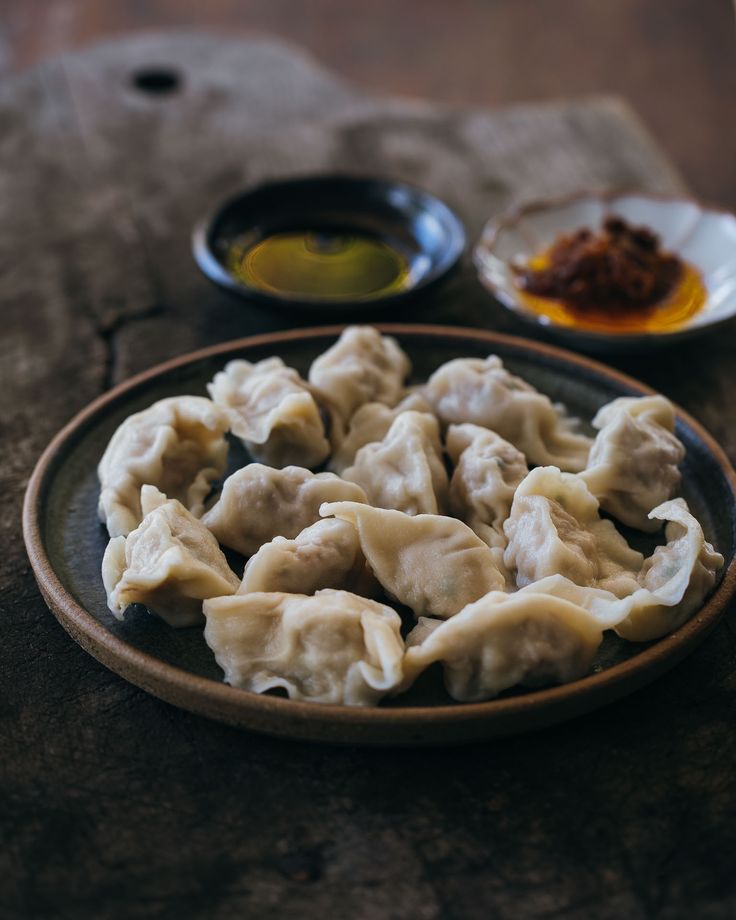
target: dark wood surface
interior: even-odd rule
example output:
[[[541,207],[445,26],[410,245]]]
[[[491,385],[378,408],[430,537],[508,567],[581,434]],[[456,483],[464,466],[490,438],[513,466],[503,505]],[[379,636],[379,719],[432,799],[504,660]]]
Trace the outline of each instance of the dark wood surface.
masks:
[[[518,199],[587,184],[632,183],[667,189],[680,182],[625,107],[611,99],[485,115],[382,102],[357,95],[303,60],[272,46],[173,36],[103,46],[4,81],[0,91],[0,289],[4,323],[0,369],[0,421],[3,427],[2,489],[10,507],[2,521],[0,687],[0,915],[67,918],[348,916],[357,918],[522,917],[732,917],[736,905],[734,875],[736,783],[736,644],[731,617],[676,671],[620,704],[553,730],[472,747],[423,751],[368,751],[286,743],[230,729],[173,709],[123,682],[88,657],[56,624],[38,594],[19,536],[20,499],[32,464],[59,425],[111,384],[158,361],[210,342],[295,324],[295,320],[245,307],[212,288],[193,267],[187,243],[191,224],[213,197],[266,175],[339,167],[411,178],[453,203],[475,236],[485,216]],[[657,355],[619,359],[616,364],[667,393],[700,419],[736,459],[736,411],[731,392],[736,330]],[[402,318],[519,330],[508,315],[485,296],[467,261],[452,283]],[[140,92],[130,78],[155,63],[179,72],[180,87],[169,95]]]

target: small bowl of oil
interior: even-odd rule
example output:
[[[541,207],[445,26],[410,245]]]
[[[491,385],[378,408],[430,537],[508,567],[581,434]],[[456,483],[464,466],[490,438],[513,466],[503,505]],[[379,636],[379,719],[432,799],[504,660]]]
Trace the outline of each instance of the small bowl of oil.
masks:
[[[586,192],[563,199],[529,203],[488,223],[472,255],[482,284],[503,304],[524,321],[562,341],[593,351],[627,351],[674,343],[714,328],[736,317],[736,214],[703,206],[691,198],[656,195],[652,193]],[[595,234],[611,222],[622,222],[656,241],[664,258],[677,260],[681,266],[677,281],[664,296],[643,308],[628,304],[586,304],[531,292],[524,280],[550,267],[550,254],[580,233]]]
[[[193,255],[202,272],[216,284],[247,300],[269,307],[323,312],[366,309],[396,303],[441,281],[458,262],[466,244],[462,223],[446,204],[425,191],[391,180],[345,176],[316,176],[269,182],[231,197],[196,224],[193,235]]]

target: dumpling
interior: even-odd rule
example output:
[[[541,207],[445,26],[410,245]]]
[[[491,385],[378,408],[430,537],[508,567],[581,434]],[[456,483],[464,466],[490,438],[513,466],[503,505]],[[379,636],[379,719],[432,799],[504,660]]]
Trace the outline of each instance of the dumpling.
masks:
[[[602,638],[602,629],[586,610],[566,600],[540,595],[506,594],[494,591],[467,606],[455,616],[444,622],[422,618],[407,639],[402,690],[407,688],[423,670],[435,662],[442,662],[446,687],[450,695],[458,701],[479,701],[494,697],[504,690],[520,684],[531,687],[572,681],[588,673]]]
[[[647,641],[661,636],[677,628],[690,618],[714,586],[717,571],[723,566],[724,559],[704,537],[701,525],[689,511],[686,502],[681,498],[666,502],[650,512],[651,518],[668,522],[665,529],[666,545],[657,548],[645,562],[639,577],[643,589],[651,594],[650,599],[642,594],[637,597],[627,618],[616,626],[617,634],[632,641]]]
[[[621,397],[603,407],[593,420],[594,427],[600,429],[592,446],[586,469],[580,474],[603,508],[623,523],[641,530],[652,532],[661,526],[659,520],[649,518],[649,511],[671,497],[680,481],[678,466],[685,456],[684,446],[674,434],[675,419],[673,406],[665,397],[657,395],[639,398]]]
[[[371,706],[400,684],[403,672],[404,644],[400,634],[400,616],[389,607],[344,591],[323,590],[311,597],[281,593],[252,593],[208,600],[203,608],[206,616],[205,639],[230,684],[259,693],[278,687],[286,689],[291,698],[322,703]]]
[[[254,364],[244,360],[231,360],[207,387],[214,402],[230,412],[232,432],[243,440],[246,448],[253,459],[277,467],[295,464],[305,467],[314,467],[322,463],[331,452],[319,407],[306,381],[302,380],[296,370],[286,366],[280,358],[273,357]]]
[[[226,463],[228,447],[224,436],[229,426],[228,414],[205,397],[181,396],[160,400],[147,409],[130,416],[120,425],[112,437],[98,466],[98,472],[101,488],[98,509],[100,520],[105,522],[110,536],[127,535],[140,524],[143,516],[140,503],[141,485],[153,485],[180,502],[197,517],[204,511],[204,502],[213,482],[223,475]]]
[[[102,573],[110,610],[120,620],[129,605],[143,604],[175,628],[193,625],[202,621],[202,602],[205,598],[236,593],[240,581],[231,570],[215,539],[206,527],[175,499],[168,499],[153,486],[142,486],[140,501],[144,517],[142,523],[127,536],[114,537],[109,543],[103,558]]]
[[[398,415],[382,441],[365,445],[358,451],[353,465],[344,470],[343,477],[360,485],[373,506],[401,511],[407,514],[436,514],[446,510],[448,493],[448,477],[444,463],[438,423],[435,417],[425,413],[407,411]]]
[[[220,543],[246,556],[252,555],[264,544],[279,536],[294,538],[305,528],[319,520],[319,506],[326,501],[348,501],[363,502],[367,500],[364,492],[358,485],[343,480],[331,473],[314,474],[308,470],[294,466],[277,469],[256,463],[251,463],[226,478],[219,500],[203,517],[203,522],[214,534]]]
[[[474,532],[490,546],[504,548],[508,544],[502,527],[509,515],[516,488],[529,472],[525,457],[518,449],[491,430],[471,424],[450,425],[447,433],[446,450],[454,466],[449,489],[449,506],[451,514],[468,524]]]
[[[590,438],[575,431],[579,420],[567,416],[563,407],[552,403],[550,399],[520,378],[508,372],[499,357],[492,355],[485,359],[469,358],[455,359],[443,365],[431,375],[423,391],[443,425],[471,423],[492,429],[524,453],[529,464],[554,465],[566,471],[575,472],[584,469],[592,442]]]
[[[344,330],[336,343],[313,362],[309,374],[309,382],[336,407],[345,425],[359,406],[374,401],[394,406],[401,398],[404,381],[411,369],[410,361],[394,338],[382,335],[371,326],[351,326]]]
[[[656,548],[652,556],[645,560],[637,579],[637,589],[627,597],[618,598],[609,591],[577,585],[562,575],[549,576],[522,589],[519,594],[536,593],[563,598],[587,609],[604,629],[614,628],[617,633],[630,641],[645,642],[659,638],[682,625],[698,608],[715,584],[716,573],[723,564],[723,557],[706,541],[700,524],[689,511],[683,498],[665,502],[650,513],[655,519],[668,521],[665,533],[668,544]]]
[[[332,515],[357,525],[362,550],[373,573],[389,596],[412,609],[416,616],[427,615],[450,618],[468,604],[492,590],[503,589],[506,580],[498,569],[491,549],[464,524],[454,518],[425,514],[411,516],[398,511],[380,509],[352,502],[337,502],[323,505],[319,512],[324,516]]]
[[[270,542],[263,545],[248,561],[238,593],[261,592],[275,592],[311,595],[320,589],[328,588],[348,590],[363,596],[372,596],[378,587],[368,568],[361,550],[356,528],[346,521],[334,519],[322,519],[305,529],[292,540],[277,536]]]
[[[520,587],[557,573],[567,577],[578,585],[602,587],[619,596],[629,594],[638,587],[636,579],[643,563],[643,555],[631,548],[612,522],[600,518],[597,501],[580,478],[553,467],[540,467],[531,471],[517,488],[509,517],[503,527],[508,543],[503,558],[509,569],[515,570],[517,583]]]
[[[345,469],[353,464],[358,450],[367,444],[383,440],[395,419],[402,413],[407,411],[424,412],[433,415],[431,407],[425,398],[418,393],[412,391],[393,408],[378,402],[370,402],[363,405],[351,416],[347,432],[340,438],[335,438],[338,443],[328,463],[329,469],[341,475]]]

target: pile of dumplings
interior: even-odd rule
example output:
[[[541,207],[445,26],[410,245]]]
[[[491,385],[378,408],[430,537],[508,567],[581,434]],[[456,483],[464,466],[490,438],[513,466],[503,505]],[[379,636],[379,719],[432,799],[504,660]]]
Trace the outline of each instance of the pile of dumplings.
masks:
[[[365,706],[406,691],[429,666],[440,662],[448,694],[458,701],[487,700],[516,685],[532,687],[575,680],[589,671],[606,629],[636,643],[655,639],[680,626],[701,605],[723,563],[677,490],[684,447],[675,435],[673,406],[663,397],[620,398],[603,407],[593,419],[594,439],[580,432],[578,419],[506,369],[498,357],[454,359],[438,368],[424,385],[406,388],[411,362],[395,340],[370,327],[353,326],[312,363],[307,381],[276,357],[254,363],[234,359],[207,386],[211,398],[181,396],[165,399],[126,419],[114,434],[99,465],[99,513],[111,536],[101,567],[110,610],[120,619],[130,605],[141,604],[175,628],[204,624],[204,636],[229,684],[259,693],[281,687],[295,700]],[[664,540],[647,559],[629,544],[613,521],[653,534],[664,526]],[[225,479],[229,435],[242,441],[252,461]],[[222,546],[248,558],[241,578],[230,568]]]

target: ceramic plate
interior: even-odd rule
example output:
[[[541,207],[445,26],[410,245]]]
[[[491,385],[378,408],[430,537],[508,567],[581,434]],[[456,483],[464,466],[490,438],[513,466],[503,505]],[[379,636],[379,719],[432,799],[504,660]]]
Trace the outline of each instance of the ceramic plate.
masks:
[[[736,214],[702,206],[695,199],[666,197],[648,193],[583,193],[563,199],[531,203],[488,223],[473,254],[480,280],[498,300],[523,320],[542,328],[559,339],[591,350],[604,351],[640,349],[673,343],[704,332],[732,319],[736,314]],[[586,227],[598,231],[605,216],[617,215],[631,224],[651,228],[659,237],[663,248],[674,253],[699,270],[707,292],[704,307],[683,325],[666,331],[643,333],[601,333],[561,325],[525,306],[519,297],[512,268],[514,262],[525,263],[532,256],[548,248],[558,235]]]
[[[120,623],[109,613],[99,570],[107,538],[97,518],[97,464],[115,428],[130,414],[172,394],[206,394],[205,384],[229,359],[240,357],[255,361],[276,354],[305,374],[313,358],[335,341],[339,326],[259,336],[227,343],[168,362],[120,385],[91,404],[60,432],[41,457],[29,483],[24,510],[24,536],[38,584],[52,612],[83,647],[119,675],[172,704],[235,725],[288,737],[348,743],[412,745],[464,741],[529,730],[582,714],[633,691],[674,665],[704,637],[716,622],[735,588],[734,538],[736,479],[727,458],[706,432],[687,414],[678,412],[677,433],[687,447],[682,490],[707,537],[727,559],[717,587],[700,612],[676,632],[650,645],[634,645],[608,635],[589,676],[567,685],[529,692],[508,692],[491,702],[455,704],[444,694],[438,669],[428,672],[408,694],[372,710],[294,701],[277,696],[256,694],[222,684],[221,673],[198,628],[175,631],[154,616],[133,608]],[[440,364],[454,357],[499,354],[509,368],[584,419],[590,419],[601,405],[619,396],[649,394],[650,389],[604,366],[552,347],[478,330],[443,327],[392,325],[379,327],[397,337],[414,362],[414,380],[423,380]]]

